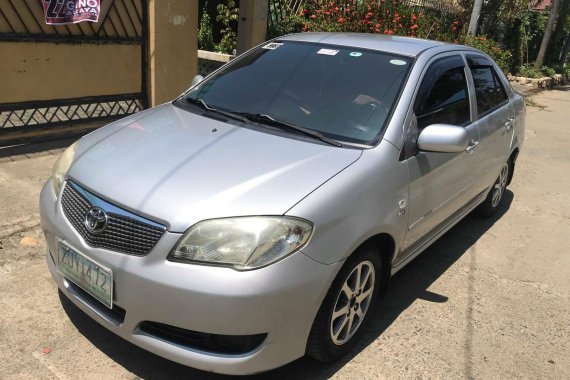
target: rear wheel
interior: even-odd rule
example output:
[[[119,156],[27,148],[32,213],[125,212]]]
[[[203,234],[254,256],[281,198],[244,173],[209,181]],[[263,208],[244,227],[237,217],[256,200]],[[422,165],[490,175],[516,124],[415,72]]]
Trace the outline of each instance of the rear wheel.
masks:
[[[489,217],[496,213],[498,209],[500,203],[503,197],[509,178],[512,166],[510,159],[501,169],[500,173],[484,202],[479,206],[479,212],[484,216]]]
[[[365,325],[369,320],[380,289],[381,278],[381,261],[378,254],[372,249],[366,249],[357,253],[347,261],[335,279],[314,321],[307,345],[307,355],[321,361],[328,362],[336,360],[342,357],[357,343]]]

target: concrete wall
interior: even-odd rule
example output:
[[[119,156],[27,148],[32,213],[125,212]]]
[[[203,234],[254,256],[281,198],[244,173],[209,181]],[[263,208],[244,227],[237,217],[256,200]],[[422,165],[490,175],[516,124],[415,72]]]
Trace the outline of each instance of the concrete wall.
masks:
[[[74,98],[78,97],[141,92],[141,45],[79,44],[65,44],[25,42],[1,42],[0,47],[0,103]]]

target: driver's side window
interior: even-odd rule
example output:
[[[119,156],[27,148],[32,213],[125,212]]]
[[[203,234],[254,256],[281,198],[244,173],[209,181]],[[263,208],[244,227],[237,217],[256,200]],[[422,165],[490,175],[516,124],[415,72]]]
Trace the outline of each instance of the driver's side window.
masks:
[[[470,109],[464,63],[460,56],[450,56],[435,61],[429,68],[423,80],[414,105],[414,113],[416,117],[418,130],[420,130],[429,125],[436,124],[467,125],[470,120]]]

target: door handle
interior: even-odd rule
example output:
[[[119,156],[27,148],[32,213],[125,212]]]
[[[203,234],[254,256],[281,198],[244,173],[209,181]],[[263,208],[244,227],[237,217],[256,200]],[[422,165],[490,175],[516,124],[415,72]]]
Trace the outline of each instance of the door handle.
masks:
[[[466,149],[466,152],[469,154],[473,153],[474,149],[479,145],[479,141],[471,140],[469,143],[469,144]]]
[[[509,118],[507,122],[505,122],[505,126],[507,131],[508,131],[512,128],[514,119],[513,118]]]

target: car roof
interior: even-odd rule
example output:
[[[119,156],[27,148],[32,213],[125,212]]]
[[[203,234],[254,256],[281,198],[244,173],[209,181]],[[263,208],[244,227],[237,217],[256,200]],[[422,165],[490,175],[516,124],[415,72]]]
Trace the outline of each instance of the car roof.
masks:
[[[368,49],[394,53],[407,56],[416,57],[426,50],[434,47],[443,46],[448,46],[450,50],[458,50],[464,46],[416,38],[367,33],[334,33],[312,32],[306,32],[304,33],[292,34],[280,37],[277,40],[309,42],[352,47]]]

